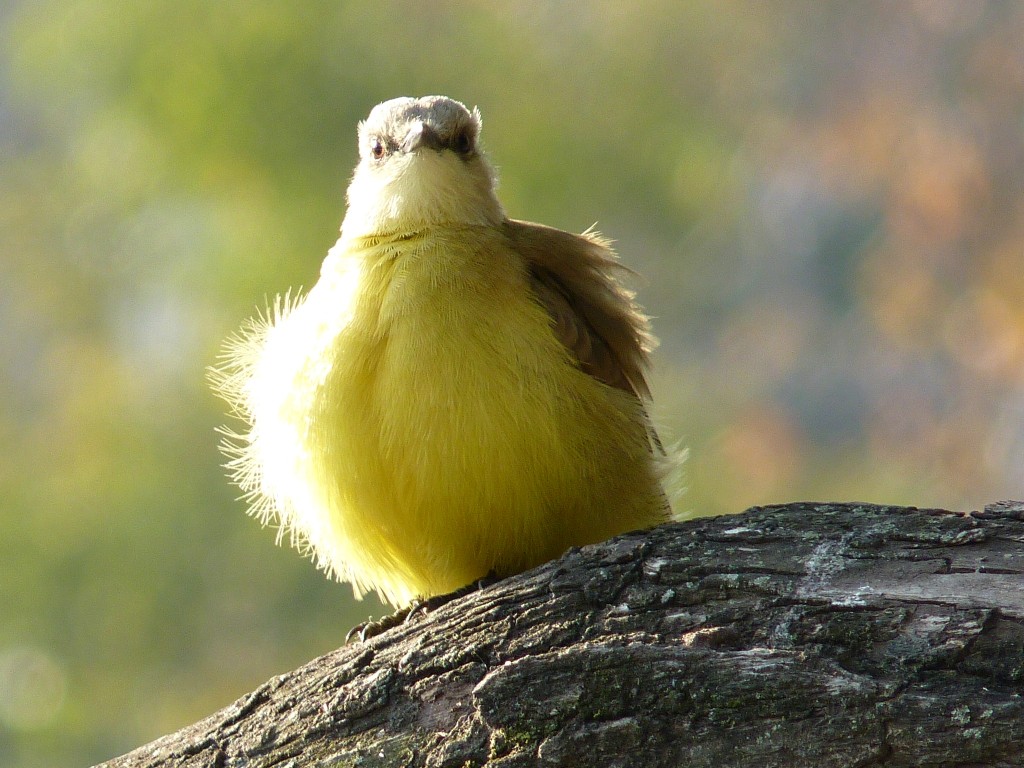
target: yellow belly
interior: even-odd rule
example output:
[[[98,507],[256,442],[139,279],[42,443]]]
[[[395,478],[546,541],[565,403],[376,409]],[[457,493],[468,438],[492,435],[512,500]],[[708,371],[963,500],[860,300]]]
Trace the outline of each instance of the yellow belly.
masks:
[[[667,512],[650,453],[639,404],[625,393],[603,385],[579,370],[551,331],[546,311],[530,298],[524,265],[497,240],[481,245],[479,231],[405,244],[400,251],[363,259],[345,322],[335,329],[309,319],[338,312],[337,289],[325,275],[296,314],[304,325],[321,328],[319,341],[294,356],[301,385],[293,387],[288,406],[266,417],[292,421],[294,471],[280,502],[293,508],[290,521],[313,548],[321,565],[354,584],[357,594],[374,589],[393,604],[451,591],[493,571],[499,575],[515,573],[558,556],[569,546],[600,541],[617,533],[662,522]]]

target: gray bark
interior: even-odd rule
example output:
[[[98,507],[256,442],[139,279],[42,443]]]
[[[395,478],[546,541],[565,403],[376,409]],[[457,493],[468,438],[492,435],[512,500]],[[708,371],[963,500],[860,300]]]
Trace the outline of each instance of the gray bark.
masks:
[[[103,765],[111,768],[186,766],[665,766],[842,766],[1024,766],[1024,504],[1002,503],[970,515],[859,504],[796,504],[751,509],[742,515],[675,523],[570,552],[557,561],[466,596],[363,643],[351,644],[269,682],[213,716]]]

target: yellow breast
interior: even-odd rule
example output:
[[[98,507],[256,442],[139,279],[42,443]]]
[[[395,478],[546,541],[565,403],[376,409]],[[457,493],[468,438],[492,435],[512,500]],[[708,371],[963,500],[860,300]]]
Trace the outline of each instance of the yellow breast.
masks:
[[[252,371],[248,406],[254,426],[245,461],[276,516],[311,548],[321,566],[354,584],[357,594],[373,589],[394,604],[455,589],[491,572],[512,574],[557,556],[568,547],[602,540],[616,533],[655,524],[667,515],[638,402],[627,394],[604,385],[580,371],[553,333],[545,310],[531,297],[525,264],[494,229],[466,227],[403,240],[335,246],[318,283],[301,304],[277,319],[261,338]]]

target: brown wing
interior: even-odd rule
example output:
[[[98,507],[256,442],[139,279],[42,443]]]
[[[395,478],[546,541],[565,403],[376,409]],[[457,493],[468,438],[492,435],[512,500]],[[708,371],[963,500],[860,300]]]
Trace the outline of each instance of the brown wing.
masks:
[[[627,392],[642,400],[651,397],[645,374],[649,363],[649,353],[655,342],[650,332],[648,320],[633,300],[633,295],[615,280],[613,272],[623,269],[606,241],[593,234],[575,235],[559,230],[522,221],[508,220],[504,226],[514,249],[526,259],[531,285],[539,302],[549,312],[556,337],[573,353],[582,370],[605,384]],[[651,441],[660,452],[665,452],[653,428],[648,424]]]

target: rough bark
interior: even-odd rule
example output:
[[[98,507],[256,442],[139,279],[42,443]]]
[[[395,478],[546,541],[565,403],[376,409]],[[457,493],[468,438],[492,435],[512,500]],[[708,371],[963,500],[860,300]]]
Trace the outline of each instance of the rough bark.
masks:
[[[693,521],[625,535],[603,544],[571,551],[557,561],[467,596],[365,642],[349,645],[270,681],[219,713],[104,765],[113,768],[149,766],[690,766],[1024,766],[1024,504],[1002,503],[970,515],[863,504],[795,504],[751,509],[743,515]]]

